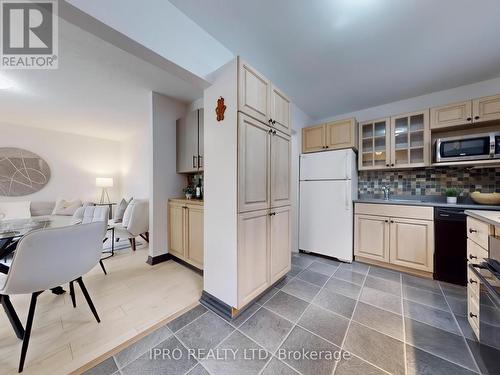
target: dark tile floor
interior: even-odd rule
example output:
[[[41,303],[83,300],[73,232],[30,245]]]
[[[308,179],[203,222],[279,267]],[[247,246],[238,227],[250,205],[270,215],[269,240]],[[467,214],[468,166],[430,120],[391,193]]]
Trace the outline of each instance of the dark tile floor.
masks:
[[[359,263],[345,264],[319,257],[299,254],[292,256],[293,269],[285,280],[268,292],[236,319],[229,322],[200,305],[87,372],[87,374],[111,375],[158,374],[270,374],[336,375],[357,374],[500,374],[500,336],[500,327],[492,327],[492,346],[479,345],[475,340],[466,318],[466,288],[421,278]],[[319,358],[312,358],[314,352]]]

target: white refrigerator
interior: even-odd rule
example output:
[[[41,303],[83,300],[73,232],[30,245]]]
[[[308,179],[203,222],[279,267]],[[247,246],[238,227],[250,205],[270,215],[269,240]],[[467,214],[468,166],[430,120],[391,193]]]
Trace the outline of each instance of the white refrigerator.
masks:
[[[343,261],[352,262],[353,258],[353,200],[357,198],[357,170],[356,155],[352,149],[305,154],[300,155],[300,186],[299,249],[305,251],[333,257]]]

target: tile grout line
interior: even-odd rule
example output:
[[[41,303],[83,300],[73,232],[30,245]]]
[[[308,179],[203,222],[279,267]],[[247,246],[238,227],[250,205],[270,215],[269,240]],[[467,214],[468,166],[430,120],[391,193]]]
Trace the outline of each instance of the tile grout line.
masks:
[[[403,280],[402,274],[400,274],[400,280],[401,286],[400,284],[401,292],[401,305],[403,333],[403,341],[404,367],[405,375],[409,374],[408,373],[407,349],[406,334],[405,318],[404,301]]]
[[[347,338],[349,331],[353,318],[355,312],[360,299],[362,290],[366,281],[371,266],[368,266],[368,269],[363,279],[363,283],[362,283],[360,291],[357,298],[350,318],[348,324],[347,328],[340,346],[341,350],[344,350],[345,342]],[[333,375],[336,370],[337,364],[336,363],[334,370],[332,373]]]
[[[481,374],[482,373],[480,368],[473,354],[471,349],[468,344],[464,334],[460,325],[457,320],[455,315],[452,310],[451,307],[448,302],[447,297],[442,288],[441,284],[438,281],[438,285],[445,299],[445,301],[448,307],[452,313],[452,316],[455,323],[457,325],[468,351],[479,374]],[[468,299],[468,294],[467,297]]]
[[[312,302],[321,291],[323,288],[322,286],[316,293],[310,302],[304,301],[308,303],[307,307],[304,310],[297,319],[291,329],[288,333],[281,341],[277,347],[277,351],[281,347],[294,329],[298,324],[299,321],[309,308],[311,306]],[[341,264],[337,265],[335,270],[325,283],[325,285],[332,278],[334,273],[337,271],[340,266],[340,265]],[[332,370],[332,374],[335,369],[336,365],[336,363],[335,362]],[[302,373],[301,372],[294,368],[300,375]],[[322,339],[324,339],[317,335],[314,335],[321,338]],[[308,266],[309,267],[312,263]],[[302,328],[301,326],[298,327]]]
[[[356,304],[353,310],[353,314],[352,314],[350,319],[344,316],[324,308],[316,304],[311,301],[306,309],[307,310],[311,304],[333,314],[341,316],[345,319],[349,320],[349,324],[347,328],[344,336],[343,341],[344,342],[347,336],[348,331],[350,323],[353,319],[355,309],[359,300],[361,296],[361,289],[363,288],[369,272],[370,267],[369,265],[366,271],[366,274],[361,274],[355,271],[349,270],[364,276],[363,283],[361,287],[360,292],[356,300]],[[337,347],[340,346],[323,337],[301,326],[298,322],[300,321],[300,316],[295,325],[315,336]],[[378,369],[386,373],[388,373],[387,371],[372,363],[371,362],[352,353],[351,354]],[[330,277],[327,283],[333,278],[338,280],[345,281],[334,277],[335,272],[339,269],[341,265],[347,263],[340,263],[335,271]],[[367,328],[388,336],[393,337],[374,329],[356,321],[356,323],[361,325]],[[338,362],[336,361],[333,369],[332,374],[335,372]],[[288,320],[288,319],[275,312],[270,310],[270,311],[283,318]],[[323,286],[317,294],[325,288]],[[342,351],[343,342],[340,347]],[[345,297],[349,298],[354,299],[346,295]],[[390,311],[382,309],[385,311],[391,312]],[[288,292],[283,291],[287,294]],[[387,279],[379,278],[385,280]],[[293,329],[295,327],[292,327],[292,331]],[[402,340],[396,339],[400,341]],[[373,306],[376,307],[378,306]],[[395,314],[398,315],[400,314]]]
[[[429,354],[438,358],[446,362],[448,362],[465,369],[469,371],[473,371],[461,364],[455,362],[438,354],[429,351],[429,350],[418,347],[415,345],[407,341],[407,345]],[[448,331],[434,326],[429,324],[410,317],[406,317],[410,320],[415,321],[429,327],[457,336],[463,336],[465,339],[465,336]],[[469,346],[466,343],[467,347]],[[460,327],[459,325],[459,329],[461,329]],[[453,312],[452,315],[454,315]]]

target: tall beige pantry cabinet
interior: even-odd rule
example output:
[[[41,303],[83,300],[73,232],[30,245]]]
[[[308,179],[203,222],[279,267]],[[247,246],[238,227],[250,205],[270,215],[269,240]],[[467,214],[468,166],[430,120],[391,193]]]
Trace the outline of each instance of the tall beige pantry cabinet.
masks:
[[[204,148],[205,158],[204,187],[205,191],[204,212],[204,287],[202,302],[224,314],[233,316],[284,276],[291,269],[291,182],[290,178],[291,162],[291,107],[289,98],[263,75],[237,57],[212,75],[212,85],[204,92]],[[219,98],[224,100],[225,108],[223,121],[217,121],[216,109]]]

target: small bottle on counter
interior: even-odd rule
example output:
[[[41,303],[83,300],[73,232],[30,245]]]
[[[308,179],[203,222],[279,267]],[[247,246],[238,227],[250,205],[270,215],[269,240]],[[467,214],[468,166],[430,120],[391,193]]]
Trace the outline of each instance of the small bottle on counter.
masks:
[[[196,199],[201,199],[202,197],[202,193],[201,178],[199,178],[198,181],[195,191],[195,195]]]

